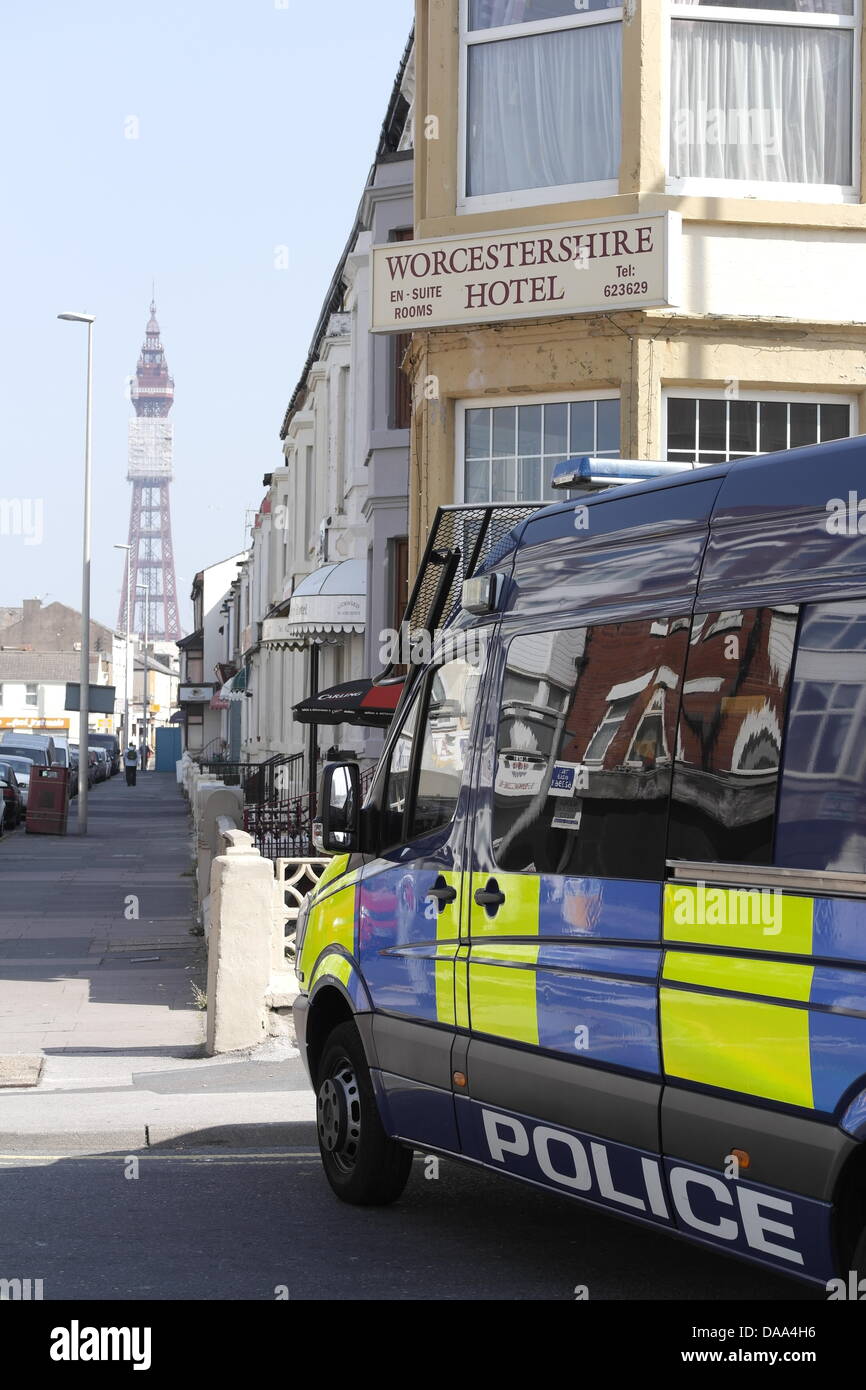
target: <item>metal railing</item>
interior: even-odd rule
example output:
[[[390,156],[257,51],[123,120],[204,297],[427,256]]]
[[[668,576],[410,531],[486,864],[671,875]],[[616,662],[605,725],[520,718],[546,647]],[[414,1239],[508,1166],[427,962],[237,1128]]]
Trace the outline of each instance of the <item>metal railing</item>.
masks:
[[[304,785],[303,767],[304,755],[299,753],[291,755],[277,755],[263,762],[212,757],[201,763],[202,771],[215,774],[229,786],[242,787],[245,805],[270,805],[299,799],[303,795]]]
[[[202,771],[214,774],[228,786],[242,788],[244,803],[244,828],[253,838],[257,848],[264,857],[274,859],[309,855],[312,851],[312,833],[309,797],[305,792],[304,754],[298,753],[290,755],[276,755],[264,761],[233,760],[220,756],[205,757],[200,764]]]
[[[244,828],[252,837],[261,855],[272,860],[308,857],[315,853],[312,842],[312,820],[308,796],[265,803],[254,802],[244,807]]]

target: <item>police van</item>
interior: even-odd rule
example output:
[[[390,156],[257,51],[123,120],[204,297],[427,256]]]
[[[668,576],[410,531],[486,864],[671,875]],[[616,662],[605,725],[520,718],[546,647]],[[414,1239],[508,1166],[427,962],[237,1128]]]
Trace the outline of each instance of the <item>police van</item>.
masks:
[[[299,918],[297,1035],[317,1097],[317,1131],[326,1178],[342,1200],[365,1205],[395,1201],[408,1179],[413,1149],[451,1155],[817,1283],[866,1266],[866,669],[866,493],[866,439],[856,438],[686,472],[654,465],[658,477],[586,493],[579,488],[585,461],[558,480],[573,484],[566,501],[510,518],[485,540],[472,509],[442,509],[417,587],[434,638],[426,665],[412,668],[365,800],[356,764],[328,764],[322,778],[320,844],[334,856]]]

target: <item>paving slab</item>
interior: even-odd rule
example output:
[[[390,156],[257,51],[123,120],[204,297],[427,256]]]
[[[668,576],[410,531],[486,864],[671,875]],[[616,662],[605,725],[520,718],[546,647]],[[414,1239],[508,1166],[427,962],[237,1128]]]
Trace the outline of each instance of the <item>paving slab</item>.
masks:
[[[44,1057],[41,1052],[37,1054],[22,1054],[0,1055],[0,1087],[30,1087],[38,1084],[44,1061]]]

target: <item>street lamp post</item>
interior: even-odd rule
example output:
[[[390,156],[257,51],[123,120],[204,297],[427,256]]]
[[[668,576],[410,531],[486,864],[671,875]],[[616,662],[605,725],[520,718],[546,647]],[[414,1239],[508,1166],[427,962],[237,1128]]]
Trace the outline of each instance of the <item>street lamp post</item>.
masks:
[[[145,593],[144,616],[144,669],[143,678],[144,682],[143,689],[143,743],[145,752],[142,756],[142,771],[146,772],[146,751],[148,747],[148,715],[149,711],[148,680],[149,604],[150,585],[146,584],[137,587],[136,593],[141,592]]]
[[[124,707],[124,742],[127,746],[129,742],[129,696],[130,692],[129,673],[130,617],[130,609],[133,598],[131,591],[131,544],[115,544],[114,548],[125,550],[127,554],[126,601],[126,633],[125,656]]]
[[[87,357],[84,497],[81,628],[78,789],[77,818],[79,835],[87,834],[89,749],[90,609],[91,523],[91,470],[93,329],[95,316],[77,313],[62,313],[57,316],[62,320],[87,324]]]

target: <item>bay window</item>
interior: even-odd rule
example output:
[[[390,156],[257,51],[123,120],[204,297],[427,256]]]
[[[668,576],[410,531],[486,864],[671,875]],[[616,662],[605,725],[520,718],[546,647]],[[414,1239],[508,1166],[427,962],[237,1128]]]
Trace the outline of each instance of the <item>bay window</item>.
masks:
[[[616,192],[620,155],[621,62],[621,6],[601,0],[507,0],[462,0],[463,110],[465,125],[463,190],[471,206],[515,206]]]
[[[766,192],[783,192],[779,185],[813,191],[810,196],[829,197],[854,193],[857,175],[854,130],[859,0],[674,0],[671,13],[670,123],[670,177],[675,186],[689,180],[730,181],[769,187]]]

